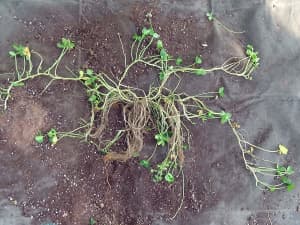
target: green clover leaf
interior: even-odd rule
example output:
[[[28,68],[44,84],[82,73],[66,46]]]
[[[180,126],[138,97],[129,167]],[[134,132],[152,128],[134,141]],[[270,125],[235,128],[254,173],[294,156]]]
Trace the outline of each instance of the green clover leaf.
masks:
[[[292,180],[290,179],[286,176],[282,176],[281,179],[282,183],[287,184],[285,185],[289,185],[292,184]]]
[[[221,123],[221,124],[225,124],[226,122],[230,121],[232,115],[231,114],[231,113],[226,112],[222,111],[221,114],[221,121],[220,119]]]
[[[160,146],[165,146],[168,142],[171,135],[168,134],[168,132],[162,132],[157,134],[156,133],[155,138],[157,142],[157,145]]]
[[[291,183],[292,184],[287,185],[287,191],[289,191],[289,192],[295,189],[295,184]]]
[[[195,64],[201,64],[202,62],[202,60],[200,56],[196,56],[195,59]]]
[[[133,40],[137,41],[141,41],[142,39],[142,37],[136,34],[133,35]]]
[[[96,224],[96,220],[92,217],[90,217],[89,221],[89,225],[95,225]]]
[[[220,97],[224,97],[225,94],[224,91],[225,90],[224,87],[220,87],[218,90],[218,93]]]
[[[40,144],[44,142],[44,136],[39,132],[35,137],[35,141]]]
[[[166,76],[165,72],[161,71],[160,73],[159,71],[159,77],[160,81],[163,81],[166,77]]]
[[[54,137],[49,137],[49,140],[52,145],[55,145],[58,141],[58,140],[57,136],[52,136]]]
[[[159,34],[155,33],[154,32],[152,36],[154,39],[158,39],[160,36]]]
[[[175,62],[177,66],[180,66],[181,65],[183,61],[181,57],[179,57],[175,60],[177,61]]]
[[[212,12],[207,12],[206,15],[209,21],[212,21],[214,18],[214,16]]]
[[[290,175],[294,173],[294,169],[290,166],[289,165],[286,169],[287,176],[288,175]]]
[[[57,135],[57,132],[53,127],[47,134],[49,138],[53,137]]]
[[[164,179],[165,177],[165,181],[166,181],[171,184],[172,183],[176,180],[175,179],[173,175],[169,172],[165,175]]]
[[[160,51],[160,55],[162,60],[165,61],[167,61],[169,57],[169,56],[165,49],[163,47]]]
[[[57,47],[61,49],[63,49],[70,50],[74,48],[75,46],[74,41],[73,43],[70,39],[62,38],[60,42],[57,43]]]
[[[86,72],[87,75],[92,76],[93,76],[94,72],[92,69],[87,69]]]
[[[150,164],[149,160],[141,160],[139,164],[143,167],[147,169],[150,168]]]

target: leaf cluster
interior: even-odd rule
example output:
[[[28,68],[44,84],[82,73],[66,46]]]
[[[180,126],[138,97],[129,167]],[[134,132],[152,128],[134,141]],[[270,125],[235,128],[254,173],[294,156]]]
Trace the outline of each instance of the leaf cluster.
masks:
[[[52,145],[54,145],[58,142],[57,131],[54,128],[50,129],[47,133],[47,135],[43,135],[40,131],[38,133],[35,137],[35,141],[40,144],[42,144],[44,141],[44,137],[47,136],[49,141]]]
[[[167,131],[163,132],[161,132],[155,135],[155,139],[157,143],[158,146],[165,146],[169,141],[172,135],[171,132]]]
[[[142,30],[142,31],[140,35],[136,34],[133,35],[133,40],[140,42],[146,38],[149,37],[151,37],[155,39],[157,39],[161,36],[157,33],[156,33],[152,27],[148,28],[144,27]]]
[[[247,45],[246,50],[246,54],[250,59],[251,63],[256,67],[260,65],[259,64],[260,59],[258,54],[260,54],[256,51],[254,51],[254,49],[252,45]]]
[[[57,47],[61,49],[63,49],[70,50],[74,48],[75,46],[74,42],[69,39],[65,38],[62,38],[60,42],[57,43]]]
[[[169,160],[164,160],[162,163],[158,164],[157,165],[155,169],[151,169],[151,173],[153,174],[153,181],[156,182],[160,182],[164,180],[168,183],[172,184],[175,180],[175,179],[174,175],[170,172],[170,168],[174,167],[174,162],[173,162]]]

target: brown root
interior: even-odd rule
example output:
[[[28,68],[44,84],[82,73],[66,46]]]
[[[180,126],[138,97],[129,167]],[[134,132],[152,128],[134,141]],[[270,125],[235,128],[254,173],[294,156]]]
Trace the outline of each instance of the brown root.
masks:
[[[149,120],[150,116],[147,100],[144,98],[136,101],[132,103],[127,104],[123,106],[123,116],[125,123],[126,138],[127,146],[127,150],[119,153],[117,152],[108,152],[104,158],[105,161],[111,161],[115,160],[120,161],[126,161],[131,158],[136,157],[142,149],[144,144],[143,139],[144,130]]]
[[[93,134],[92,132],[90,135],[91,138],[96,138],[100,140],[102,140],[101,139],[103,132],[107,126],[109,121],[109,117],[110,109],[116,104],[120,102],[116,100],[115,101],[111,101],[105,108],[106,109],[102,110],[101,121],[100,126],[96,128],[96,129]]]
[[[164,107],[167,112],[168,117],[168,122],[172,135],[169,141],[170,149],[168,153],[168,155],[171,159],[173,161],[177,161],[178,159],[179,166],[182,167],[184,162],[183,145],[183,140],[184,134],[183,136],[182,121],[180,115],[180,113],[177,108],[175,103],[166,101],[166,106]]]

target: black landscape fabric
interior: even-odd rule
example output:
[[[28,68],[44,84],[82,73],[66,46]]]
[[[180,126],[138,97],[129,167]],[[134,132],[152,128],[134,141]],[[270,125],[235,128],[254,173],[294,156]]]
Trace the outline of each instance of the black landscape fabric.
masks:
[[[251,43],[260,55],[260,65],[254,73],[251,81],[218,72],[201,77],[190,75],[183,78],[179,89],[194,94],[216,90],[221,86],[225,87],[225,97],[215,102],[217,108],[232,113],[233,119],[239,123],[243,132],[252,143],[272,149],[283,143],[290,150],[282,160],[282,164],[294,166],[295,173],[292,177],[296,187],[293,191],[268,192],[258,189],[252,176],[245,168],[237,141],[228,125],[222,125],[217,121],[189,125],[193,136],[190,150],[186,152],[184,168],[185,180],[185,196],[182,207],[175,219],[170,220],[181,203],[182,193],[182,178],[178,179],[174,185],[154,184],[146,171],[139,167],[137,161],[131,160],[127,163],[113,163],[107,166],[98,154],[83,143],[67,139],[55,147],[48,146],[42,149],[32,141],[36,132],[55,126],[62,129],[75,128],[81,118],[86,118],[89,112],[82,86],[66,82],[55,83],[42,95],[38,94],[47,83],[47,79],[31,81],[23,87],[16,90],[6,112],[0,114],[0,225],[83,225],[92,224],[91,217],[100,225],[151,225],[300,225],[300,183],[299,179],[300,165],[299,143],[300,131],[300,104],[300,0],[211,0],[158,0],[154,1],[114,0],[0,0],[0,73],[11,72],[13,68],[13,60],[7,55],[13,43],[21,43],[43,54],[46,62],[57,56],[56,42],[62,37],[67,37],[75,41],[76,49],[68,54],[64,62],[74,71],[84,68],[91,68],[117,74],[123,64],[118,32],[123,37],[124,47],[129,49],[132,35],[143,27],[146,13],[152,12],[154,26],[159,32],[171,54],[178,54],[191,61],[196,54],[202,55],[204,65],[219,65],[229,57],[242,55],[246,45]],[[130,85],[146,88],[158,78],[150,72],[129,80]],[[221,22],[234,31],[245,31],[240,34],[232,34],[217,23],[208,21],[205,13],[212,12]],[[144,146],[146,152],[152,141],[148,139],[149,145]],[[2,75],[1,82],[5,83],[6,78]]]

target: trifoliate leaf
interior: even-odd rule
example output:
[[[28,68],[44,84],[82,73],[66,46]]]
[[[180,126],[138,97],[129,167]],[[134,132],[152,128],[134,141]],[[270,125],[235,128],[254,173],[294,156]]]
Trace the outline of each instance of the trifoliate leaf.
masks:
[[[286,173],[286,168],[283,166],[281,166],[277,165],[276,171],[277,175],[281,175]]]
[[[293,184],[292,183],[291,179],[290,179],[286,176],[282,176],[281,179],[282,183],[286,184],[287,185]]]
[[[141,160],[139,164],[143,167],[147,169],[150,168],[150,162],[147,160]]]
[[[158,40],[157,43],[157,49],[160,50],[163,48],[163,42],[160,40]]]
[[[56,130],[53,128],[47,133],[47,134],[49,138],[56,136],[57,134]]]
[[[212,12],[207,12],[206,15],[209,21],[211,21],[215,18],[214,17]]]
[[[200,56],[196,56],[195,59],[195,64],[201,64],[202,62],[202,60]]]
[[[134,34],[133,37],[134,40],[137,41],[141,41],[142,39],[142,37],[136,34]]]
[[[226,112],[222,111],[221,114],[221,124],[224,124],[230,120],[232,115],[231,114],[231,113]]]
[[[178,57],[176,60],[176,65],[179,66],[181,65],[183,61],[181,57]]]
[[[58,141],[58,140],[57,136],[52,136],[54,137],[50,137],[49,140],[52,145],[55,145]]]
[[[144,27],[142,30],[143,37],[144,36],[146,36],[151,34],[151,29],[152,31],[151,27],[150,29]]]
[[[224,87],[221,87],[218,89],[218,93],[220,97],[224,97],[225,93],[224,92]]]
[[[70,39],[62,38],[60,42],[57,43],[57,46],[58,48],[70,50],[74,48],[75,46],[74,41],[73,43]]]
[[[163,133],[156,134],[155,136],[156,142],[157,140],[157,145],[160,146],[164,146],[168,143],[170,135],[169,137],[169,134],[167,132],[163,132]]]
[[[40,135],[36,135],[35,137],[35,141],[40,144],[43,143],[44,139],[44,136],[39,134]]]
[[[161,36],[159,34],[155,33],[151,36],[155,39],[157,39]]]
[[[161,59],[165,61],[168,60],[168,54],[164,48],[162,48],[160,52]]]
[[[90,217],[89,221],[89,225],[95,225],[96,224],[96,220],[94,218]]]
[[[161,71],[160,73],[159,71],[159,77],[160,81],[163,81],[166,77],[166,76],[165,72]]]
[[[286,173],[289,175],[293,174],[294,173],[294,169],[290,166],[289,165],[286,169]]]
[[[291,183],[292,184],[287,185],[287,191],[291,191],[295,189],[295,184]]]
[[[87,75],[92,76],[94,72],[92,69],[87,69],[86,72]]]
[[[89,78],[85,80],[85,85],[88,86],[93,85],[95,83],[96,79],[96,77],[92,76],[90,77]]]
[[[88,101],[93,103],[97,100],[97,96],[95,95],[91,95],[88,100]]]
[[[174,176],[170,173],[167,173],[164,178],[165,178],[165,182],[166,181],[169,183],[173,183],[175,180]]]
[[[21,45],[13,44],[12,46],[17,57],[18,56],[25,56],[24,53],[25,46]]]
[[[249,44],[247,46],[247,50],[249,50],[251,52],[255,51],[254,50],[253,46]]]

